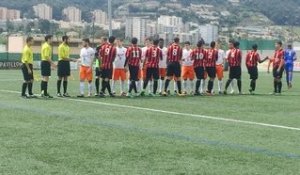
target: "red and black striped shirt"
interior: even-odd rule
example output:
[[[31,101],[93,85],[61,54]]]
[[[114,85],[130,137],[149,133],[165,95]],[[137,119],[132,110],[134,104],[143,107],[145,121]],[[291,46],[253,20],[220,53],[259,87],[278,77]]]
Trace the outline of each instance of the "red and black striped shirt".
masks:
[[[162,53],[161,48],[160,50],[157,46],[153,46],[148,49],[147,48],[146,54],[145,56],[147,61],[146,62],[146,67],[149,68],[158,68],[159,66],[159,62],[162,57]]]
[[[174,43],[170,46],[169,45],[167,57],[167,62],[179,62],[181,60],[182,56],[182,49],[178,44]]]
[[[246,58],[246,66],[249,67],[255,67],[257,66],[259,61],[260,61],[260,55],[255,51],[251,51],[247,53]]]
[[[282,49],[278,49],[280,50],[275,51],[274,58],[273,66],[274,68],[278,68],[280,66],[281,62],[284,58],[284,50]]]
[[[205,63],[205,67],[214,67],[216,66],[216,62],[218,58],[218,51],[215,49],[211,49],[213,48],[209,49],[205,52],[207,52],[207,56],[206,56],[204,61]]]
[[[141,59],[142,55],[142,50],[138,47],[135,45],[133,45],[127,49],[126,56],[127,61],[125,61],[129,64],[127,65],[134,66],[140,66]]]
[[[191,56],[192,60],[194,60],[193,64],[194,68],[199,67],[204,67],[204,60],[205,60],[207,55],[207,51],[205,49],[201,48],[197,48],[195,49],[191,52]]]
[[[239,49],[231,49],[229,52],[228,56],[227,60],[228,59],[229,66],[232,67],[236,67],[241,66],[242,56],[241,50]]]
[[[110,44],[106,44],[102,46],[100,51],[101,61],[101,69],[112,69],[113,67],[113,63],[116,56],[116,46],[115,48],[112,44],[108,43]]]

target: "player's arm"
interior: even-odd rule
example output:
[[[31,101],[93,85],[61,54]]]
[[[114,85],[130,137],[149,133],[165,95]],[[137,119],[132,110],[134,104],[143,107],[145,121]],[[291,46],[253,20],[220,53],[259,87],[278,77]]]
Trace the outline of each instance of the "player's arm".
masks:
[[[270,73],[270,67],[273,61],[273,59],[269,59],[267,71],[267,73]]]
[[[297,56],[295,51],[294,54],[293,61],[296,61],[297,60]]]
[[[161,62],[163,59],[163,55],[162,50],[159,49],[159,54]]]
[[[261,59],[259,58],[258,62],[261,63],[265,62],[265,61],[269,60],[269,57],[267,56],[263,59]]]
[[[28,74],[32,74],[32,72],[29,66],[28,61],[28,60],[31,55],[32,54],[28,51],[26,51],[25,54],[25,58],[24,63],[28,71]]]
[[[128,64],[128,60],[130,59],[131,52],[131,50],[132,49],[128,48],[125,55],[126,59],[125,60],[124,66],[125,68]]]
[[[280,63],[278,68],[277,71],[277,72],[281,72],[280,71],[284,65],[285,62],[283,56],[280,58]]]
[[[112,53],[113,51],[112,56],[112,62],[114,62],[117,54],[117,51],[115,47],[112,47]]]

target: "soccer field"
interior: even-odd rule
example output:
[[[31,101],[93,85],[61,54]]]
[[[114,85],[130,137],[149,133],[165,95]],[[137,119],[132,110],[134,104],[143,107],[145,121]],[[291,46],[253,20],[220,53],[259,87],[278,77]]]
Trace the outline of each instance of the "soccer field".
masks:
[[[232,175],[252,174],[265,175],[300,175],[300,74],[295,74],[293,89],[288,91],[285,84],[283,94],[279,96],[268,95],[272,90],[272,79],[271,74],[261,73],[257,85],[257,95],[241,95],[190,97],[150,97],[127,99],[129,98],[86,98],[22,99],[19,92],[21,87],[22,79],[21,71],[11,70],[0,70],[0,175],[40,175],[57,174],[61,175],[136,174],[199,174]],[[69,84],[69,93],[74,96],[78,95],[79,84],[77,73],[73,71],[74,77]],[[49,92],[55,96],[56,78],[52,77],[49,87]],[[246,94],[249,84],[248,75],[244,73],[243,90]],[[39,94],[40,82],[34,82],[34,92]]]

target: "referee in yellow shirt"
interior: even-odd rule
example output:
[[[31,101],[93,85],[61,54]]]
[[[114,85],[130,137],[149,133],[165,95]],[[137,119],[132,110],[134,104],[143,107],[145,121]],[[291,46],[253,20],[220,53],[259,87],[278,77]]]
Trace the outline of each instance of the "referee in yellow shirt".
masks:
[[[51,45],[52,41],[52,35],[46,35],[45,38],[45,42],[42,46],[41,53],[41,73],[43,80],[42,78],[41,85],[41,96],[47,98],[53,98],[48,92],[48,84],[49,78],[51,75],[51,65],[55,66],[52,60],[52,49]]]
[[[33,98],[37,97],[33,94],[32,90],[33,86],[33,79],[34,81],[33,74],[33,53],[31,47],[32,46],[34,42],[33,37],[28,37],[26,40],[26,44],[24,48],[23,47],[21,62],[22,62],[22,66],[21,67],[23,75],[24,81],[22,85],[22,92],[21,96],[24,98]],[[26,94],[26,90],[28,87],[28,95]]]
[[[57,96],[60,97],[70,97],[70,96],[67,92],[68,80],[68,76],[70,76],[70,61],[78,61],[75,59],[70,58],[70,52],[69,41],[69,37],[67,36],[63,36],[62,39],[63,42],[59,45],[58,50],[58,55],[59,59],[57,67],[57,73],[58,77],[57,86]],[[63,94],[61,94],[61,86],[63,80]]]

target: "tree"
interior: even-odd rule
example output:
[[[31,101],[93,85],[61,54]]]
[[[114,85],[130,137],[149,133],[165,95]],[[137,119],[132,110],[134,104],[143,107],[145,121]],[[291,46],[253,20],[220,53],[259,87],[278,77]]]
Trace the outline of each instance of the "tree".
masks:
[[[39,20],[38,23],[38,28],[40,29],[41,33],[48,34],[50,33],[51,25],[51,23],[47,20]]]
[[[7,32],[11,32],[14,31],[14,26],[12,22],[8,20],[7,19],[6,24]]]

